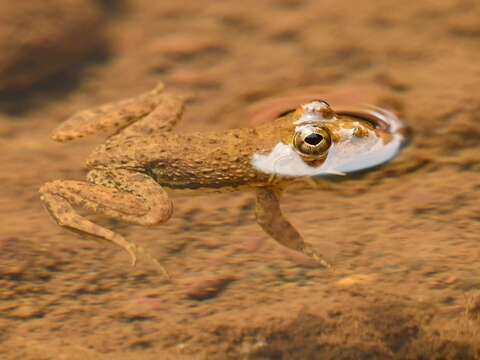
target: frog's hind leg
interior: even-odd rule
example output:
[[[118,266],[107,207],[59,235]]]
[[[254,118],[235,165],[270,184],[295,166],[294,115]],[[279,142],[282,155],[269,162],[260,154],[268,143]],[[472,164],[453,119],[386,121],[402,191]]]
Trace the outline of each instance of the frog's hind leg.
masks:
[[[168,93],[164,93],[159,96],[159,102],[156,108],[146,116],[127,127],[122,132],[121,136],[140,135],[147,136],[155,132],[166,132],[171,131],[181,118],[184,110],[184,100],[182,97]]]
[[[63,142],[72,140],[105,131],[118,132],[132,124],[143,119],[160,107],[163,111],[168,110],[173,95],[163,94],[164,85],[161,83],[148,92],[129,99],[119,101],[105,104],[95,108],[78,112],[61,124],[53,131],[52,136],[53,140]],[[168,128],[167,124],[163,123],[162,126]]]
[[[132,223],[144,225],[153,225],[162,223],[168,220],[172,214],[173,206],[164,190],[151,178],[146,175],[125,170],[106,171],[100,170],[92,170],[88,176],[89,182],[66,180],[60,180],[49,182],[42,186],[40,190],[41,198],[49,212],[59,225],[113,242],[128,252],[134,265],[136,261],[136,252],[143,252],[149,256],[143,249],[128,241],[120,235],[112,231],[94,223],[78,214],[72,206],[78,206],[100,213],[112,218]],[[155,259],[151,258],[160,268],[168,276],[167,272]]]
[[[294,250],[301,252],[315,260],[321,265],[328,268],[332,268],[331,264],[321,257],[315,250],[311,244],[304,242],[303,238],[290,222],[286,220],[281,211],[279,201],[279,196],[272,188],[258,188],[256,191],[256,208],[255,213],[258,224],[262,227],[264,231],[280,244]]]

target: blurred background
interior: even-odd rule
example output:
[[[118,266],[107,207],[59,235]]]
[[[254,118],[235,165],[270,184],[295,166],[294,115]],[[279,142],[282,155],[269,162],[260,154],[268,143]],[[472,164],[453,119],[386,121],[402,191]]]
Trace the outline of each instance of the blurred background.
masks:
[[[480,359],[480,3],[475,0],[396,1],[282,0],[231,1],[63,0],[0,2],[0,359],[236,359]],[[55,179],[84,179],[83,161],[101,137],[61,145],[49,140],[50,130],[75,112],[107,102],[127,98],[148,90],[161,80],[173,91],[188,95],[187,111],[178,131],[205,131],[251,125],[256,104],[267,98],[309,93],[330,94],[344,100],[359,99],[395,110],[409,124],[413,136],[409,145],[393,162],[368,173],[336,181],[320,181],[316,190],[299,187],[287,193],[282,204],[285,214],[339,269],[334,273],[313,267],[306,259],[277,246],[255,225],[252,193],[178,198],[173,219],[153,230],[97,219],[147,248],[173,273],[174,283],[168,283],[147,260],[132,268],[124,253],[108,244],[72,234],[55,225],[37,199],[40,184]]]

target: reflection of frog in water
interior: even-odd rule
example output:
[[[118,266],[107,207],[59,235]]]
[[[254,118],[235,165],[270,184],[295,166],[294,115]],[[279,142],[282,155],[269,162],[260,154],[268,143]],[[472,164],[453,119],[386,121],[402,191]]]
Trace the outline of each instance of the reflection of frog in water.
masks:
[[[128,251],[135,264],[137,247],[118,234],[94,223],[79,215],[72,206],[80,206],[116,219],[136,224],[151,225],[161,224],[169,219],[172,213],[172,203],[163,188],[226,191],[253,190],[257,193],[256,218],[261,227],[280,244],[308,255],[324,266],[330,266],[313,248],[282,215],[279,204],[279,196],[286,185],[295,181],[325,174],[342,174],[375,166],[392,158],[397,152],[403,140],[400,130],[403,126],[394,115],[379,109],[347,110],[334,112],[325,101],[313,101],[273,121],[254,128],[235,129],[212,133],[177,133],[171,131],[181,116],[184,104],[176,96],[163,92],[163,85],[150,92],[131,99],[81,112],[60,125],[52,134],[56,141],[67,141],[106,129],[115,129],[116,133],[94,151],[87,161],[88,172],[87,181],[59,180],[47,183],[40,188],[41,198],[54,219],[62,226],[111,241]]]

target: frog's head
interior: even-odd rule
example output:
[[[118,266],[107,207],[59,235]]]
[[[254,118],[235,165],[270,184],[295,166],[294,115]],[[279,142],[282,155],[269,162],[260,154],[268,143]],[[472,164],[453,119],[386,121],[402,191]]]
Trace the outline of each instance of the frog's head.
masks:
[[[285,115],[280,124],[287,123],[281,139],[274,146],[269,153],[255,154],[252,159],[252,164],[257,170],[265,173],[291,177],[315,176],[331,174],[343,174],[373,167],[388,161],[397,154],[404,140],[402,132],[403,125],[399,119],[392,113],[379,108],[368,107],[359,109],[349,109],[334,111],[324,100],[314,100]]]

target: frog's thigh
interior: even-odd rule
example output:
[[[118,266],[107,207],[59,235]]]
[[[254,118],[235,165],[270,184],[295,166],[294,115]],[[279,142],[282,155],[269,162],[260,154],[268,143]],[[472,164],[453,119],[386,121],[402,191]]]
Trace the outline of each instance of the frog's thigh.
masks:
[[[160,84],[152,90],[148,92],[132,98],[102,105],[95,108],[78,112],[57,127],[52,134],[53,139],[60,142],[67,141],[79,138],[106,130],[119,130],[144,117],[154,110],[159,103],[160,95],[163,90],[163,84]]]
[[[142,225],[155,225],[160,224],[166,221],[171,217],[173,210],[173,205],[164,189],[152,178],[145,174],[128,170],[119,169],[115,170],[91,170],[87,176],[88,181],[96,185],[90,185],[95,188],[102,189],[100,193],[88,191],[85,192],[86,196],[91,196],[94,201],[101,203],[103,207],[101,211],[107,215],[129,222]],[[101,198],[97,198],[100,194]]]
[[[331,265],[318,254],[310,244],[304,242],[303,238],[288,220],[286,220],[281,211],[278,196],[273,189],[267,188],[260,188],[256,190],[256,196],[257,200],[255,213],[258,224],[275,240],[282,245],[294,250],[299,251],[314,259],[320,264],[326,267],[331,267]]]
[[[167,93],[164,93],[158,96],[158,106],[147,116],[129,126],[122,131],[122,134],[128,135],[131,134],[142,134],[147,135],[153,132],[166,132],[171,131],[181,118],[184,110],[184,103],[183,99],[175,95]]]
[[[171,216],[173,208],[172,203],[163,188],[147,175],[123,170],[110,171],[92,170],[88,175],[88,180],[92,183],[68,180],[58,180],[46,184],[40,189],[41,194],[53,194],[61,197],[71,204],[80,206],[116,219],[140,225],[153,225],[165,222]]]

